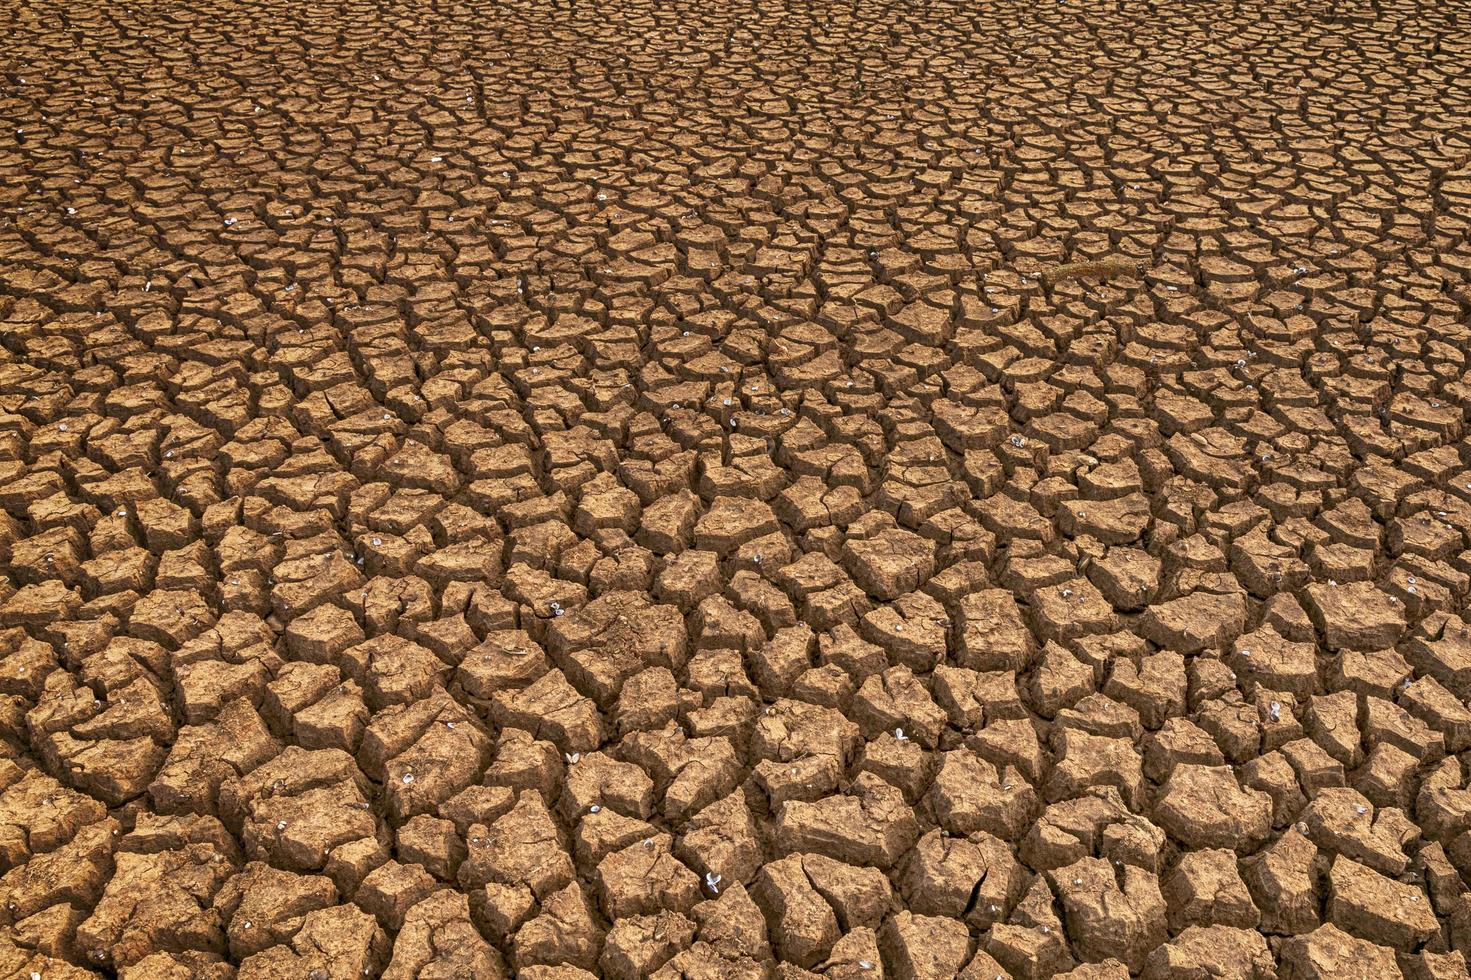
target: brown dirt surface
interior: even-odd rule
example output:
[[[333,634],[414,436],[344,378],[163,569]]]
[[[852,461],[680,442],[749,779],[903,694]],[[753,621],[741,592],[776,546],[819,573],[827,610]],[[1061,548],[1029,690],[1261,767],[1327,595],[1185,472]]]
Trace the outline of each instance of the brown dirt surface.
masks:
[[[0,3],[0,979],[295,980],[606,977],[899,980],[1465,978],[1471,935],[1471,107],[1465,4],[946,0],[899,4],[549,0],[391,5],[355,0],[97,4]]]

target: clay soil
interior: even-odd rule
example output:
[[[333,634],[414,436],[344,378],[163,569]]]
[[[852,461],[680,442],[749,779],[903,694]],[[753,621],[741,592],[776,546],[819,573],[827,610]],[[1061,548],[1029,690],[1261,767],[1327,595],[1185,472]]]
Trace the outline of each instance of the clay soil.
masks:
[[[1471,94],[1464,6],[1456,3],[755,2],[239,3],[0,4],[0,977],[249,980],[681,978],[1464,979],[1471,936],[1471,436]]]

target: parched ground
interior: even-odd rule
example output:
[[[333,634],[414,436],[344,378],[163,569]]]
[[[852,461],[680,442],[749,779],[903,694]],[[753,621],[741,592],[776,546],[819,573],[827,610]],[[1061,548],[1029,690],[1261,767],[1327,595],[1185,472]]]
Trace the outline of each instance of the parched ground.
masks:
[[[614,2],[5,3],[0,12],[0,976],[237,980],[684,978],[1464,979],[1471,934],[1471,437],[1471,37],[1461,2]]]

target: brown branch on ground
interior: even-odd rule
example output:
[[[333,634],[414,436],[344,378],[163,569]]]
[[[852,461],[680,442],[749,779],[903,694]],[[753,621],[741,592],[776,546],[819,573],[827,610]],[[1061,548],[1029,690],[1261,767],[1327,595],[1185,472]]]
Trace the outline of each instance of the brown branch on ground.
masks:
[[[1063,264],[1043,271],[1040,277],[1049,285],[1061,281],[1082,278],[1110,278],[1139,275],[1139,269],[1136,263],[1120,258],[1104,259]]]

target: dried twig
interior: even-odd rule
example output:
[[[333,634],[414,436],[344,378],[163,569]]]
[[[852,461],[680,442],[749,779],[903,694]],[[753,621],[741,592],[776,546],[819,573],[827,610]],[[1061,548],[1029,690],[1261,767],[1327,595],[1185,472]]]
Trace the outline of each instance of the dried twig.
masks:
[[[1107,278],[1139,275],[1139,267],[1133,262],[1118,258],[1101,259],[1064,264],[1043,271],[1040,276],[1046,283],[1050,284],[1065,280],[1081,278]]]

